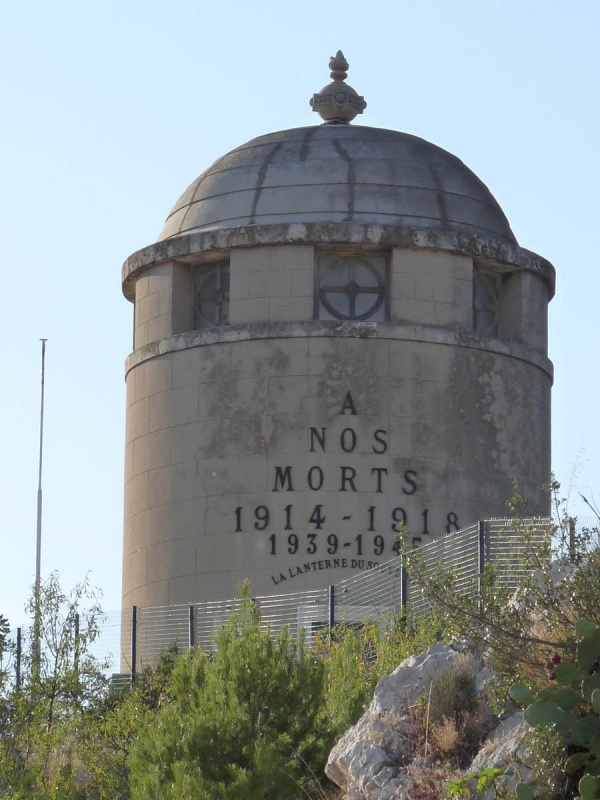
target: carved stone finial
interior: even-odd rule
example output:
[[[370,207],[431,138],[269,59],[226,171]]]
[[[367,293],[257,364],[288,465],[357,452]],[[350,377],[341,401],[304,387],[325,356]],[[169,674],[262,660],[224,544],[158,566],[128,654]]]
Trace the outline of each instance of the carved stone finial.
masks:
[[[345,58],[342,51],[338,49],[336,56],[331,56],[329,63],[329,67],[331,71],[330,77],[336,81],[344,81],[347,77],[347,71],[349,67],[349,63]]]
[[[327,124],[349,124],[358,114],[362,114],[367,105],[363,97],[357,94],[355,90],[345,83],[349,64],[340,49],[335,56],[330,58],[329,65],[333,82],[322,89],[319,93],[315,93],[310,101],[313,110],[320,114]]]

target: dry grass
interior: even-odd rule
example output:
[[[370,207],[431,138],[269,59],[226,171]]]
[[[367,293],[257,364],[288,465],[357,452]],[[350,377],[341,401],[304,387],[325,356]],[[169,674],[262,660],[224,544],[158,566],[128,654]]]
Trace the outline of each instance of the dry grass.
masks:
[[[473,710],[458,713],[454,718],[444,717],[441,722],[432,724],[429,736],[432,752],[449,764],[453,764],[460,769],[465,768],[479,749],[483,741],[491,729],[491,718],[486,708],[481,704],[477,704]]]
[[[452,757],[459,751],[462,741],[458,728],[456,720],[444,717],[440,723],[435,723],[431,726],[430,735],[430,741],[433,752],[446,759]]]
[[[442,761],[422,758],[416,759],[407,771],[408,780],[403,787],[411,800],[442,800],[446,797],[445,786],[453,778],[458,776],[458,772],[449,768]]]

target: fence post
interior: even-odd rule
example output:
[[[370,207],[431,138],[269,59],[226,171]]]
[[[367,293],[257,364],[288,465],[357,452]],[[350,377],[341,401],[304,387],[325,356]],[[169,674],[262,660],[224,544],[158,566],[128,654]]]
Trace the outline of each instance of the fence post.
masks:
[[[137,645],[137,606],[132,606],[131,625],[131,684],[133,685],[135,681],[136,675]]]
[[[569,558],[572,563],[576,563],[578,560],[577,554],[576,537],[576,523],[574,518],[570,517],[569,520]]]
[[[79,666],[79,648],[80,644],[79,640],[80,628],[80,614],[76,612],[74,622],[74,669],[77,673]]]
[[[408,603],[408,578],[407,571],[404,558],[403,554],[400,569],[400,603],[401,611],[404,612]]]
[[[189,609],[189,623],[188,640],[189,650],[195,646],[195,621],[194,606],[190,604]]]
[[[330,644],[332,640],[332,630],[335,624],[335,585],[329,585],[328,604],[328,619],[329,639]]]
[[[485,568],[486,558],[486,549],[485,545],[486,531],[486,522],[480,520],[478,524],[478,592],[481,598],[482,582],[482,576]]]
[[[21,684],[21,665],[22,643],[22,629],[17,627],[16,650],[16,674],[15,678],[16,682],[16,690],[19,691]]]

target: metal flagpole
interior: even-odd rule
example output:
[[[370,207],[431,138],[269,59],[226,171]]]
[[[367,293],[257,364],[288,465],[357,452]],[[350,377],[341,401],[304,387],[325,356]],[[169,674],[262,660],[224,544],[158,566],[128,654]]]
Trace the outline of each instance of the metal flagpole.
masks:
[[[35,607],[34,611],[33,656],[34,677],[39,677],[40,644],[41,624],[40,614],[41,556],[42,526],[42,479],[43,445],[44,403],[45,359],[45,352],[47,339],[41,338],[42,346],[40,423],[39,454],[39,461],[37,503],[36,555],[34,594]]]
[[[37,497],[37,526],[36,549],[36,561],[35,584],[36,590],[39,590],[41,575],[41,544],[42,522],[42,471],[43,449],[44,402],[45,357],[46,344],[47,339],[41,339],[42,345],[41,384],[40,428],[38,488]]]

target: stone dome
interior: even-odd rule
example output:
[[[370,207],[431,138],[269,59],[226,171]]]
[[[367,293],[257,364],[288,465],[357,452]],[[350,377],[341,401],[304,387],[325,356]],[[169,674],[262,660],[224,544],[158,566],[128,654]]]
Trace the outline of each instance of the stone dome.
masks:
[[[277,132],[258,137],[224,155],[190,185],[172,208],[158,241],[198,232],[284,223],[345,223],[405,226],[489,238],[512,244],[517,244],[506,216],[484,183],[454,155],[418,137],[401,132],[355,125],[326,124]]]

